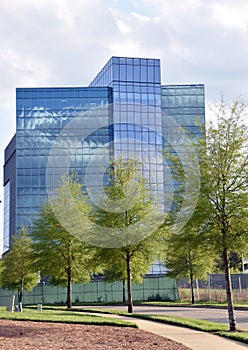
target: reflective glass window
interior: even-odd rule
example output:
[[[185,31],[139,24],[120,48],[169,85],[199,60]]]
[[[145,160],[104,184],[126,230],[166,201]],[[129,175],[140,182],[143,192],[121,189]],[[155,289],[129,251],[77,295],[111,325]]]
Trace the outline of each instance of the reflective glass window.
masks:
[[[119,65],[114,64],[113,67],[113,80],[120,80],[120,74]]]
[[[17,158],[16,162],[17,166],[17,211],[18,225],[25,222],[30,223],[33,217],[39,209],[39,205],[46,200],[46,168],[48,156],[56,138],[64,126],[83,109],[87,109],[108,103],[112,97],[112,90],[108,88],[45,88],[43,89],[25,89],[17,91],[17,105],[20,110],[24,110],[23,114],[17,112]],[[107,127],[105,134],[93,135],[89,141],[88,146],[94,148],[98,142],[104,143],[109,142],[109,137],[112,131]],[[73,165],[82,172],[78,164],[82,165],[82,161],[88,157],[86,147],[81,158],[77,157]],[[67,155],[67,148],[60,151]],[[53,169],[53,172],[59,174],[59,169]],[[23,219],[24,211],[24,207],[26,219]],[[110,68],[107,74],[110,75]]]
[[[146,82],[147,80],[147,66],[141,66],[141,80],[142,82]]]
[[[152,81],[153,83],[154,79],[154,67],[152,66],[148,66],[148,81]]]
[[[127,80],[129,81],[133,81],[133,66],[128,64],[127,67]]]
[[[3,238],[3,252],[4,252],[8,251],[9,247],[10,226],[10,180],[4,187],[4,219]]]
[[[124,64],[120,65],[120,80],[126,80],[126,65],[122,65]]]
[[[160,66],[155,66],[154,77],[155,83],[160,83],[161,79],[160,74]]]
[[[136,81],[136,82],[140,81],[140,65],[136,65],[138,66],[134,66],[134,81]]]

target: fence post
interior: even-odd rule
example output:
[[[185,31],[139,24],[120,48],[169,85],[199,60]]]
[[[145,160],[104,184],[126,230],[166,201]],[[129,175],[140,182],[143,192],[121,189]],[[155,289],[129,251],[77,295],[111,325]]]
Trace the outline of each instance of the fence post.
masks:
[[[197,295],[197,299],[199,303],[200,298],[199,293],[199,281],[197,277],[196,282]]]
[[[209,273],[208,280],[208,297],[210,303],[211,301],[211,277]]]
[[[6,310],[12,312],[13,312],[14,307],[15,295],[12,295],[8,297],[6,305]]]

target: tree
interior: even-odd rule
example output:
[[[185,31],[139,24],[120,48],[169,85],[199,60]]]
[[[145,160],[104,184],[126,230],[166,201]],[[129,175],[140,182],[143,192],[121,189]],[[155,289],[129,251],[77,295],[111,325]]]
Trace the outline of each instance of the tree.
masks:
[[[94,261],[97,265],[102,267],[102,271],[107,273],[108,280],[115,279],[127,280],[128,302],[128,312],[133,313],[132,288],[132,282],[141,282],[143,274],[147,273],[152,263],[159,257],[161,245],[159,239],[159,235],[155,233],[151,234],[153,225],[157,224],[157,220],[161,219],[161,214],[159,215],[156,207],[154,210],[154,202],[151,190],[148,188],[147,179],[142,175],[138,164],[132,160],[124,161],[122,158],[112,161],[109,171],[109,178],[108,184],[105,188],[108,198],[116,203],[115,209],[119,206],[121,210],[114,210],[111,206],[105,205],[106,210],[104,210],[104,204],[99,208],[94,208],[92,215],[97,224],[103,226],[108,226],[112,231],[106,244],[95,249]],[[117,267],[117,271],[113,274],[112,267]],[[124,208],[122,205],[126,199]]]
[[[48,276],[51,283],[55,285],[67,286],[67,307],[71,309],[72,303],[72,282],[78,283],[84,281],[88,281],[90,277],[88,263],[90,256],[90,248],[78,238],[70,234],[64,227],[54,213],[53,208],[58,206],[65,217],[69,217],[73,215],[67,205],[67,191],[69,186],[71,194],[79,208],[86,212],[88,207],[82,194],[82,186],[72,178],[63,179],[61,186],[57,189],[55,196],[50,204],[46,203],[42,208],[38,217],[34,223],[32,231],[33,247],[34,253],[37,258],[36,266],[43,276]]]
[[[164,157],[166,161],[170,166],[170,171],[171,181],[173,185],[173,198],[171,208],[166,216],[163,224],[160,229],[165,231],[165,243],[164,247],[165,251],[165,266],[167,270],[167,275],[178,279],[186,277],[190,281],[192,305],[195,301],[193,283],[196,278],[206,278],[208,273],[212,271],[215,260],[214,252],[209,238],[204,229],[206,225],[206,213],[200,209],[206,204],[201,195],[199,157],[199,153],[195,146],[197,139],[192,139],[182,128],[178,128],[177,134],[175,134],[171,143],[165,143],[163,151]],[[169,194],[165,192],[165,200]]]
[[[215,110],[213,110],[215,119],[206,129],[206,138],[198,140],[197,149],[199,156],[201,179],[201,187],[199,199],[196,208],[198,215],[194,215],[198,229],[207,235],[210,240],[215,252],[217,256],[221,256],[223,262],[226,285],[226,294],[228,306],[228,311],[230,331],[236,331],[236,322],[234,312],[230,273],[230,258],[232,253],[243,253],[247,247],[248,207],[248,158],[247,153],[248,137],[247,126],[243,121],[246,111],[246,106],[238,99],[229,105],[222,99]]]
[[[126,274],[125,263],[124,259],[118,259],[118,256],[114,257],[113,251],[108,258],[107,257],[107,256],[110,251],[111,250],[108,250],[105,256],[107,259],[105,263],[101,260],[99,265],[103,274],[104,280],[109,283],[112,283],[116,281],[122,281],[122,299],[124,304],[126,301],[126,282],[127,278]],[[100,256],[102,257],[104,256],[104,252],[101,252]],[[99,255],[99,250],[98,253]]]
[[[98,266],[101,266],[103,274],[106,276],[106,280],[109,282],[120,280],[127,283],[128,303],[128,312],[133,314],[132,285],[134,283],[141,283],[143,280],[143,276],[148,272],[151,267],[151,264],[155,262],[160,256],[160,246],[158,234],[154,233],[151,236],[138,243],[126,247],[114,248],[96,248],[94,258],[95,262],[97,262]],[[112,271],[116,268],[116,271]]]
[[[203,234],[199,234],[196,229],[187,225],[182,231],[177,234],[169,232],[166,237],[166,244],[165,253],[166,251],[165,265],[167,269],[167,275],[177,279],[186,277],[190,281],[191,293],[191,299],[193,305],[195,301],[193,283],[195,279],[200,278],[205,279],[212,270],[214,263],[213,249],[211,249],[210,242],[206,240]]]
[[[248,158],[247,154],[248,136],[247,126],[242,122],[247,108],[240,100],[236,100],[231,106],[227,106],[223,98],[216,113],[217,125],[211,123],[206,132],[206,146],[200,143],[201,157],[201,170],[203,194],[208,202],[209,229],[212,242],[217,252],[221,255],[223,263],[226,283],[226,293],[227,299],[230,330],[235,332],[236,328],[236,322],[234,314],[233,301],[230,273],[230,258],[232,252],[238,252],[242,253],[247,245],[248,203]],[[205,146],[205,153],[203,152]]]
[[[32,243],[30,238],[27,234],[24,227],[19,234],[13,238],[13,243],[11,249],[4,258],[2,262],[1,277],[0,279],[2,287],[18,291],[18,309],[21,313],[22,308],[23,290],[31,290],[38,282],[38,270],[35,269],[34,265],[35,261],[32,250]]]

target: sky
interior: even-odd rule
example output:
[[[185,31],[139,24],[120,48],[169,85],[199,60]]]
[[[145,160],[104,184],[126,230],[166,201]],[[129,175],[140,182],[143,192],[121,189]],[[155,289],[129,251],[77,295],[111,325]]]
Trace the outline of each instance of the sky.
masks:
[[[220,99],[223,94],[229,102],[240,96],[248,102],[248,0],[242,0],[40,0],[0,0],[0,131],[0,164],[4,165],[4,150],[15,131],[15,87],[87,86],[111,56],[161,58],[162,84],[205,83],[206,102],[207,106]],[[3,203],[0,203],[0,237],[3,226]],[[2,172],[0,170],[0,200],[3,201]],[[207,107],[207,119],[210,111]]]

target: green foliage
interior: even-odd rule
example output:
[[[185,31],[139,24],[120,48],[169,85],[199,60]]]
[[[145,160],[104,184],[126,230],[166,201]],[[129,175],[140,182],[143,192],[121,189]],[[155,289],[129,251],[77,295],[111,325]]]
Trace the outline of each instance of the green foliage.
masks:
[[[192,304],[194,304],[195,300],[193,284],[194,280],[199,278],[202,279],[206,279],[208,274],[212,272],[214,267],[214,250],[212,249],[210,241],[206,239],[206,235],[202,234],[197,231],[197,224],[195,227],[192,222],[187,224],[181,232],[177,233],[173,233],[171,232],[166,235],[165,258],[165,264],[168,276],[178,279],[186,277],[190,283],[191,287],[191,296]]]
[[[1,275],[0,279],[2,287],[14,290],[21,290],[22,288],[25,290],[31,290],[38,282],[38,276],[37,271],[35,268],[35,259],[33,255],[32,248],[32,243],[30,238],[27,234],[24,228],[23,228],[19,235],[13,238],[13,243],[11,249],[7,254],[2,261],[1,271]]]
[[[248,202],[248,159],[247,155],[248,135],[247,127],[243,120],[246,114],[246,107],[241,101],[237,100],[229,107],[223,99],[215,111],[216,123],[212,122],[207,129],[206,136],[206,142],[199,143],[199,147],[201,163],[202,195],[205,201],[205,206],[204,210],[208,218],[208,228],[211,235],[210,238],[217,251],[221,254],[224,247],[228,252],[228,258],[230,258],[231,252],[239,253],[243,253],[247,246]]]
[[[213,272],[215,253],[208,234],[205,230],[207,223],[206,211],[201,211],[205,204],[205,198],[201,197],[200,178],[200,170],[198,158],[200,152],[193,148],[193,144],[197,144],[198,140],[191,140],[191,144],[189,148],[188,140],[185,136],[185,132],[180,129],[180,137],[178,141],[182,148],[183,153],[180,157],[174,152],[166,147],[164,151],[164,156],[171,166],[171,173],[175,188],[172,208],[170,212],[166,217],[161,229],[164,233],[165,242],[165,246],[164,250],[165,256],[164,262],[167,270],[167,275],[177,279],[186,277],[189,281],[191,285],[191,293],[192,303],[194,303],[194,294],[193,283],[196,278],[206,279],[209,272]]]
[[[207,242],[211,243],[206,250],[205,256],[211,256],[212,249],[217,257],[221,256],[222,260],[222,265],[225,273],[226,287],[226,292],[230,324],[230,330],[236,330],[233,306],[230,273],[230,265],[231,257],[235,254],[243,254],[247,251],[248,203],[248,158],[247,154],[248,138],[248,130],[244,120],[247,115],[247,109],[243,102],[238,99],[230,106],[222,99],[213,111],[214,121],[209,124],[206,129],[206,137],[197,140],[196,145],[200,168],[200,176],[201,184],[199,196],[194,213],[188,217],[189,221],[183,230],[190,239],[191,232],[196,232],[202,239],[203,246]],[[188,182],[192,190],[199,177],[197,171],[197,165],[192,167],[191,175],[185,181],[183,168],[178,159],[172,159],[173,169],[173,173],[179,186],[180,190],[176,197],[177,203],[177,208],[180,212],[185,183]],[[193,243],[191,248],[199,249],[199,245]],[[184,215],[190,212],[184,207]],[[171,218],[175,220],[177,211]],[[208,264],[209,260],[205,262]]]
[[[221,255],[225,274],[230,331],[236,331],[236,322],[234,314],[233,301],[230,273],[230,260],[233,253],[243,253],[247,250],[248,204],[248,158],[247,154],[248,136],[248,131],[247,126],[244,122],[244,118],[247,113],[245,105],[238,99],[229,107],[222,98],[215,115],[216,119],[216,125],[210,123],[206,133],[206,142],[199,144],[201,167],[202,191],[202,197],[206,204],[199,209],[207,215],[208,233],[213,246],[217,254]]]
[[[90,249],[79,239],[71,235],[62,225],[54,213],[51,205],[47,202],[42,208],[38,217],[33,226],[32,233],[34,255],[37,259],[36,264],[36,268],[41,272],[42,276],[49,276],[50,282],[55,285],[67,286],[68,290],[68,308],[71,304],[71,297],[70,292],[72,282],[78,283],[89,280],[89,267],[88,263],[91,255]],[[58,188],[52,204],[55,206],[61,206],[61,210],[64,210],[64,215],[70,215],[70,212],[66,211],[66,200],[65,195],[69,186],[71,195],[79,207],[86,210],[87,206],[82,195],[81,185],[71,178],[67,179],[63,179],[62,185]]]
[[[118,280],[127,280],[127,260],[130,256],[130,263],[131,275],[130,275],[132,283],[142,283],[143,279],[143,275],[147,273],[152,265],[160,255],[161,243],[158,236],[155,233],[147,238],[135,244],[126,247],[114,248],[95,248],[95,254],[93,259],[95,263],[103,274],[108,282],[112,282]]]
[[[132,229],[133,225],[143,219],[146,215],[154,210],[154,204],[151,191],[147,184],[147,179],[142,175],[138,164],[131,160],[125,161],[120,158],[112,162],[109,173],[109,185],[105,188],[109,198],[115,202],[121,201],[127,199],[125,204],[128,208],[120,212],[116,213],[108,210],[103,210],[98,208],[94,210],[93,216],[95,220],[99,225],[114,228],[117,232],[119,228],[128,227]],[[110,281],[118,279],[127,279],[126,262],[128,256],[132,257],[130,262],[132,272],[131,277],[133,282],[142,282],[141,275],[145,274],[149,269],[152,262],[158,257],[160,249],[159,239],[159,235],[155,234],[145,234],[146,238],[142,235],[135,237],[135,228],[133,228],[128,236],[124,233],[126,245],[115,248],[97,248],[94,260],[97,266],[102,266],[102,269]],[[127,187],[133,181],[135,186],[129,186],[129,193]],[[132,203],[129,208],[129,201]]]
[[[106,210],[96,208],[93,214],[95,220],[99,225],[114,228],[117,235],[120,228],[129,228],[129,232],[121,231],[123,238],[122,245],[118,247],[108,248],[96,248],[94,258],[95,265],[102,268],[101,270],[109,281],[118,280],[126,280],[128,287],[128,295],[130,310],[132,310],[131,281],[137,283],[142,282],[142,275],[148,272],[151,265],[159,256],[161,244],[160,239],[160,235],[155,233],[151,234],[148,230],[153,220],[157,218],[154,207],[154,201],[152,197],[152,193],[147,184],[147,179],[143,176],[138,164],[132,161],[126,161],[119,159],[112,162],[109,174],[109,186],[106,187],[106,192],[111,200],[120,203],[124,202],[126,207],[121,211],[116,213],[108,209],[108,206]],[[149,214],[151,218],[140,229],[136,230],[135,225]],[[115,238],[113,234],[111,238],[113,244]]]
[[[37,257],[36,266],[43,277],[48,276],[50,277],[50,282],[55,285],[67,286],[67,282],[68,272],[71,271],[73,282],[77,283],[89,280],[89,274],[87,271],[87,261],[89,254],[88,249],[81,241],[74,237],[63,228],[53,212],[51,206],[47,203],[42,208],[38,218],[35,222],[32,232],[33,245],[34,255]]]
[[[208,274],[212,271],[214,263],[214,254],[209,241],[204,239],[204,235],[200,234],[196,231],[196,228],[190,227],[191,231],[188,231],[188,225],[179,234],[169,233],[166,237],[166,242],[165,253],[166,251],[165,265],[168,271],[168,276],[173,277],[177,279],[186,277],[190,281],[191,277],[202,279],[206,279]]]
[[[92,208],[91,219],[98,225],[97,240],[95,245],[103,247],[109,247],[113,248],[121,246],[128,246],[149,236],[157,222],[161,217],[158,212],[154,198],[148,184],[149,180],[145,178],[144,171],[139,164],[131,160],[126,161],[121,158],[113,161],[110,165],[108,171],[108,184],[104,189],[107,196],[99,199],[100,206]],[[108,228],[107,234],[99,235],[99,227]]]

